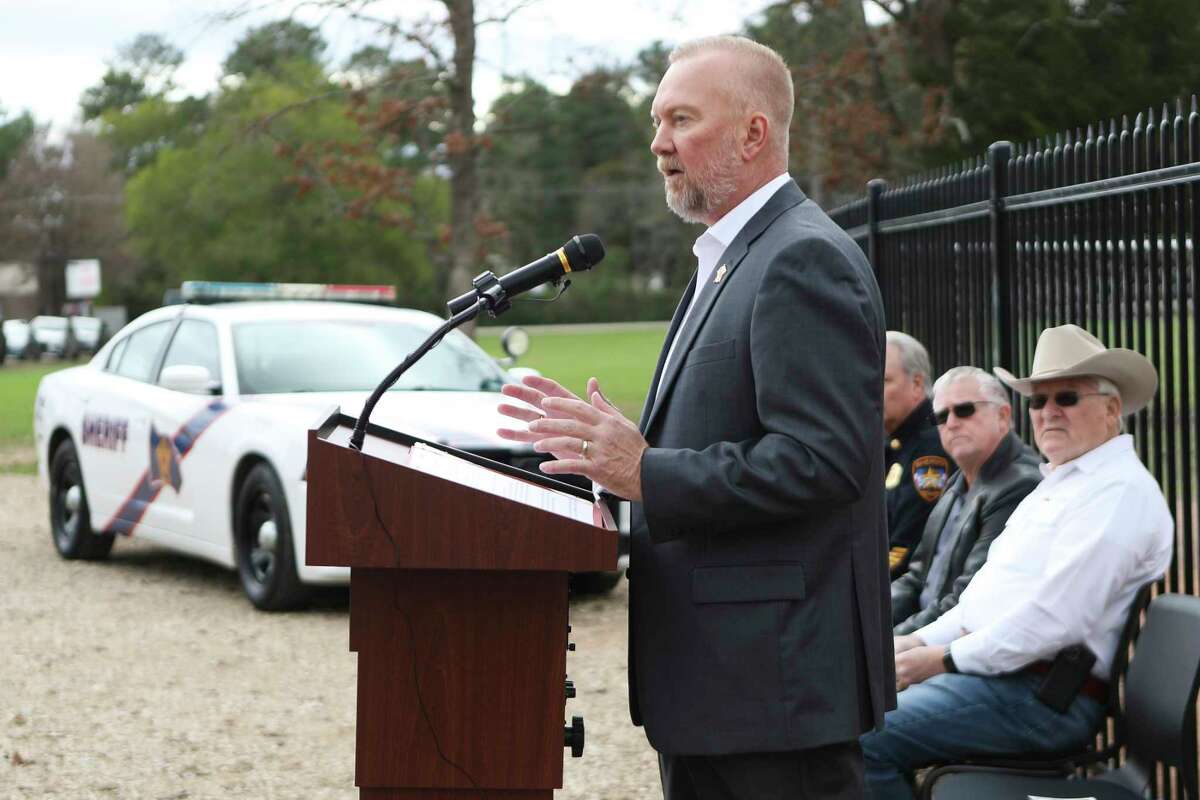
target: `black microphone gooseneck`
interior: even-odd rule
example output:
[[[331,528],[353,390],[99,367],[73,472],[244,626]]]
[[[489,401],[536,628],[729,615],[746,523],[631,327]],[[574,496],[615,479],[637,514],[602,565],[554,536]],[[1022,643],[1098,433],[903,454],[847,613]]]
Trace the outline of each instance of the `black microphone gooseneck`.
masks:
[[[444,323],[432,334],[398,366],[389,373],[374,390],[366,402],[355,424],[349,445],[353,450],[361,450],[369,418],[375,406],[387,390],[414,364],[442,340],[447,333],[473,318],[486,306],[486,301],[481,297],[476,303],[455,315]]]
[[[594,233],[574,237],[561,248],[498,279],[491,271],[484,272],[472,281],[474,290],[448,302],[451,317],[436,330],[397,367],[384,378],[368,398],[354,426],[349,445],[353,450],[361,450],[370,416],[381,397],[414,364],[442,340],[447,333],[474,318],[484,309],[494,318],[511,307],[509,298],[548,281],[557,282],[567,273],[589,269],[603,259],[605,251],[601,240]]]

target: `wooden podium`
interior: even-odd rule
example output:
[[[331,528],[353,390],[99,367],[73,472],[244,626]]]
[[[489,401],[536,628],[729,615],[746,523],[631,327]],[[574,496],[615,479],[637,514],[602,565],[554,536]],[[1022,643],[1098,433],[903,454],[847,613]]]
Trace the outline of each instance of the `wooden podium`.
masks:
[[[582,722],[564,729],[568,635],[567,572],[617,569],[617,533],[406,467],[415,438],[371,425],[361,453],[347,446],[355,419],[336,413],[308,434],[307,564],[351,567],[349,649],[358,653],[356,780],[362,800],[408,800],[463,797],[509,800],[548,800],[562,784],[564,745],[582,752]],[[582,490],[467,453],[425,443],[471,462],[574,496],[576,503],[589,496]]]

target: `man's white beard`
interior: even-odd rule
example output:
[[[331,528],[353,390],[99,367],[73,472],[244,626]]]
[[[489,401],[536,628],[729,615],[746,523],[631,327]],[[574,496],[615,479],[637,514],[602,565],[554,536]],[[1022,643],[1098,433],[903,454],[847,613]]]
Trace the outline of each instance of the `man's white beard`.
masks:
[[[717,209],[722,208],[736,190],[736,174],[741,165],[734,141],[728,141],[725,149],[715,155],[712,161],[683,174],[678,181],[678,188],[673,190],[671,181],[664,179],[664,187],[666,202],[669,209],[686,222],[705,223]]]

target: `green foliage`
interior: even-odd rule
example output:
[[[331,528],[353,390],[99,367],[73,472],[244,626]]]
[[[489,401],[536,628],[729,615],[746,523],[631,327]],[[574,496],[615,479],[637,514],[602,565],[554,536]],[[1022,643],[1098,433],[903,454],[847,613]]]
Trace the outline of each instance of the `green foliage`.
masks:
[[[9,119],[1,106],[0,108],[0,181],[6,177],[9,163],[17,154],[34,133],[35,125],[33,118],[27,111],[15,117]]]
[[[949,65],[912,51],[927,81],[950,86],[947,135],[930,150],[929,160],[935,163],[980,153],[994,140],[1022,142],[1157,105],[1178,95],[1193,92],[1200,81],[1200,63],[1195,56],[1200,47],[1200,5],[1192,0],[1037,0],[1013,4],[1005,0],[962,0],[945,19],[945,35],[955,59]]]
[[[80,106],[85,120],[94,120],[109,111],[121,113],[131,108],[146,97],[145,83],[129,72],[120,71],[110,68],[101,79],[100,83],[85,90],[80,100]]]
[[[189,97],[171,103],[160,96],[143,100],[127,110],[110,109],[102,115],[104,140],[114,150],[114,167],[130,175],[153,162],[158,153],[163,149],[194,144],[202,133],[209,114],[208,102],[203,98]]]
[[[160,97],[173,86],[173,74],[183,61],[183,52],[159,35],[144,33],[119,49],[117,57],[110,65],[99,84],[85,90],[80,101],[84,120],[98,119],[108,113],[121,113],[131,109],[146,98]]]
[[[327,45],[317,29],[291,19],[283,19],[264,24],[248,31],[237,44],[223,65],[224,74],[248,77],[263,73],[279,78],[287,77],[291,65],[297,62],[320,64]]]
[[[349,219],[342,213],[351,196],[347,189],[308,180],[298,172],[304,166],[279,156],[309,143],[327,148],[354,140],[359,131],[346,117],[336,93],[314,101],[330,91],[319,69],[312,67],[302,86],[294,69],[286,85],[263,73],[217,99],[208,128],[191,145],[168,148],[127,183],[127,219],[136,252],[155,268],[154,285],[142,287],[154,296],[186,279],[406,284],[418,294],[433,278],[423,248],[400,229],[380,227],[368,219]],[[444,207],[440,182],[429,177],[411,201]],[[391,200],[383,208],[399,211]]]

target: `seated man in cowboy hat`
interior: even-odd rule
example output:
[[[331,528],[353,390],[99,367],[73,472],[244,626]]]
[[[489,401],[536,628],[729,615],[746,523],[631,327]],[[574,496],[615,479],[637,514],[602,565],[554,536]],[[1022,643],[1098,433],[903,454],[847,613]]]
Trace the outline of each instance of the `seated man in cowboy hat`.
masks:
[[[1132,437],[1121,433],[1121,417],[1144,408],[1154,394],[1158,377],[1151,362],[1133,351],[1110,348],[1076,325],[1046,329],[1039,338],[1030,376],[1020,380],[1000,368],[994,371],[1007,385],[1028,398],[1035,440],[1045,459],[1044,479],[1017,507],[957,605],[931,623],[896,640],[897,708],[887,713],[883,730],[862,737],[869,794],[875,798],[912,798],[911,775],[914,768],[976,754],[1005,755],[1058,752],[1083,747],[1104,718],[1107,677],[1127,611],[1140,586],[1162,575],[1170,563],[1174,525],[1160,488],[1135,454]],[[1071,669],[1071,661],[1055,658],[1062,651],[1082,653],[1082,645],[1096,660],[1078,673],[1079,693],[1055,691],[1062,683],[1045,681],[1048,670]]]
[[[953,608],[964,590],[987,559],[991,544],[1004,528],[1011,513],[1042,479],[1037,455],[1012,432],[1010,395],[996,377],[974,366],[958,366],[946,372],[933,384],[933,415],[941,443],[958,467],[931,513],[907,570],[891,584],[893,632],[898,635],[912,633]]]

